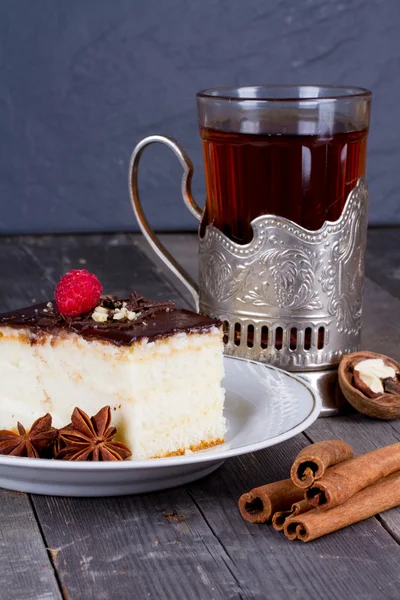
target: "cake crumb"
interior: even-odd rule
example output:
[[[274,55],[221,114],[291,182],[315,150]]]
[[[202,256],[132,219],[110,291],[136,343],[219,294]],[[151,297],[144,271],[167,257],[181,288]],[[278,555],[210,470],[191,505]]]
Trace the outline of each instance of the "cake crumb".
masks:
[[[113,320],[121,320],[125,318],[125,311],[122,309],[116,309],[113,315]]]
[[[141,312],[136,312],[128,310],[127,311],[127,316],[128,320],[132,321],[133,320],[137,319],[141,314]]]
[[[100,306],[96,307],[96,308],[92,314],[92,319],[97,322],[106,322],[108,318],[108,311],[109,310],[104,307]]]
[[[101,306],[97,306],[94,310],[100,313],[108,314],[108,309],[105,307]]]
[[[114,320],[120,320],[127,319],[130,321],[136,320],[140,315],[142,313],[138,312],[132,311],[127,308],[127,304],[128,303],[124,302],[121,308],[117,308],[114,312],[113,317]]]

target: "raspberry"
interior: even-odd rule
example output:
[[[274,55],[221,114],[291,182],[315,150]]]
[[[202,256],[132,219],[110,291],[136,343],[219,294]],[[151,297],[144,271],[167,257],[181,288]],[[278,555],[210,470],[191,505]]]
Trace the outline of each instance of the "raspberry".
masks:
[[[61,278],[55,289],[55,299],[58,311],[68,317],[74,317],[90,311],[96,306],[100,298],[102,291],[102,286],[96,276],[90,273],[86,270],[71,270]]]

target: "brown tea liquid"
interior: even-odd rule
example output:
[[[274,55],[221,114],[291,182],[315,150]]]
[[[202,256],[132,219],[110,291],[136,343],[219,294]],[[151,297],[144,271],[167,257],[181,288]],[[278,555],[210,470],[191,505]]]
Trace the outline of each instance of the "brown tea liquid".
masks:
[[[202,229],[209,224],[213,224],[234,241],[242,244],[250,242],[252,238],[251,221],[260,215],[271,214],[287,218],[309,230],[318,230],[326,220],[336,221],[340,216],[349,193],[355,186],[359,177],[365,174],[367,130],[334,134],[328,137],[316,135],[294,135],[230,133],[205,128],[201,128],[205,166],[207,197]]]

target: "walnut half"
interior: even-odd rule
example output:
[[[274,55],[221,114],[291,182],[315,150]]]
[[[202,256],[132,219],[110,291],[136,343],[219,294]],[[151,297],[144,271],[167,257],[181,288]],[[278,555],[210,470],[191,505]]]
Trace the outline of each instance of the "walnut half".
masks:
[[[365,351],[361,351],[344,356],[340,363],[338,372],[339,384],[343,394],[350,404],[360,412],[372,417],[384,419],[400,419],[400,364],[391,358],[384,355]]]

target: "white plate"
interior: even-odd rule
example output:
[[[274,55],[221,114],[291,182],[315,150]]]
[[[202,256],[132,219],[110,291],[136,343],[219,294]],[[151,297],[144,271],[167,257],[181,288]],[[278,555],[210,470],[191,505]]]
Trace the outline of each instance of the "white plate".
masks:
[[[225,414],[228,425],[225,444],[213,448],[183,456],[143,461],[103,462],[74,462],[0,456],[0,487],[13,490],[48,495],[73,496],[113,496],[149,492],[185,484],[207,475],[217,469],[226,458],[248,453],[277,444],[294,436],[309,427],[318,416],[321,408],[320,401],[309,386],[302,379],[276,368],[251,361],[225,356],[226,375],[223,384],[226,390]]]

